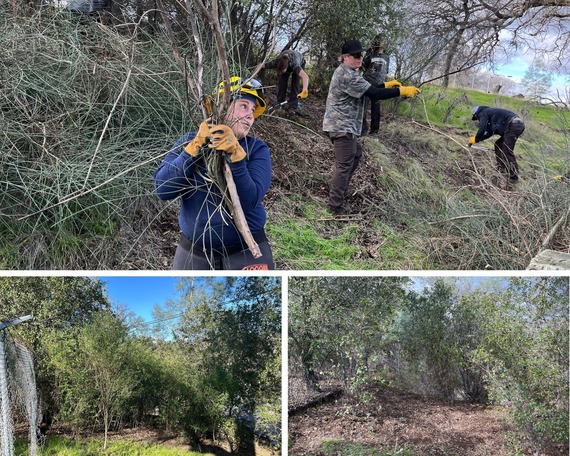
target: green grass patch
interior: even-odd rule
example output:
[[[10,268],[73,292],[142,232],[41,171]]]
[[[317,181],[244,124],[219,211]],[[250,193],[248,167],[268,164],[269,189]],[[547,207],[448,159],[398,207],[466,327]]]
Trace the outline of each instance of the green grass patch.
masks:
[[[362,250],[358,245],[357,237],[358,233],[358,226],[346,221],[336,221],[331,219],[331,215],[323,211],[322,207],[313,207],[309,205],[302,210],[309,218],[289,218],[268,224],[267,229],[276,258],[286,259],[288,268],[295,269],[367,269],[376,267],[372,262],[360,259]]]
[[[422,250],[413,240],[409,240],[378,219],[371,220],[364,234],[360,225],[341,220],[332,220],[329,214],[321,214],[322,222],[319,217],[311,219],[288,219],[267,225],[267,229],[274,252],[274,257],[288,263],[277,266],[292,269],[309,270],[354,269],[359,270],[374,269],[424,269],[426,256]],[[377,240],[363,247],[361,246],[366,243],[364,238]],[[317,213],[318,209],[312,209]]]
[[[103,449],[103,444],[102,440],[96,439],[78,439],[72,440],[57,436],[47,439],[44,445],[40,449],[39,456],[93,456],[97,455],[120,456],[190,456],[207,455],[214,456],[213,453],[204,453],[168,448],[159,445],[130,442],[125,442],[109,443],[106,450]],[[15,443],[15,452],[16,456],[24,456],[28,454],[27,443],[18,439]]]
[[[473,90],[451,87],[445,90],[435,85],[423,86],[421,95],[416,99],[398,103],[398,112],[419,121],[428,121],[436,125],[472,129],[476,122],[472,121],[471,109],[477,105],[497,107],[511,110],[522,116],[526,120],[531,120],[545,124],[551,129],[558,131],[567,127],[570,122],[570,113],[549,105],[540,105],[528,100]]]

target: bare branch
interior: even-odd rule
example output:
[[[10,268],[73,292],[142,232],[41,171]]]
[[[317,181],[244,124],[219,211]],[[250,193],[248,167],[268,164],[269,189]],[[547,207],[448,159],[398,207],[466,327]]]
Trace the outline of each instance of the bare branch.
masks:
[[[187,87],[191,90],[195,99],[200,103],[201,97],[201,92],[189,75],[187,69],[185,60],[181,56],[172,29],[169,17],[166,13],[163,2],[162,0],[157,0],[157,6],[159,7],[167,33],[171,42],[173,54],[175,59],[184,75]],[[188,103],[187,111],[195,125],[199,125],[199,122],[192,115],[192,110],[190,105]]]

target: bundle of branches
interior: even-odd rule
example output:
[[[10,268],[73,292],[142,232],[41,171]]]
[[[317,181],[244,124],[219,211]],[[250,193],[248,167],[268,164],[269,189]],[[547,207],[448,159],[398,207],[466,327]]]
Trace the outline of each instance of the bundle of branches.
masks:
[[[218,0],[213,0],[207,8],[202,0],[195,0],[194,4],[198,11],[198,15],[188,2],[185,11],[189,18],[192,30],[195,57],[194,64],[188,69],[188,62],[182,58],[173,29],[170,17],[167,13],[163,1],[159,0],[158,5],[162,13],[166,30],[172,42],[173,54],[186,78],[187,88],[193,99],[192,105],[201,107],[203,119],[210,118],[213,124],[224,123],[232,94],[230,76],[236,74],[240,76],[244,84],[256,75],[262,65],[259,65],[251,75],[241,75],[239,61],[234,64],[231,73],[226,47],[232,43],[226,43],[224,36],[229,36],[232,40],[231,30],[223,30],[220,19],[224,14],[229,17],[230,11],[220,11]],[[222,193],[222,204],[226,207],[220,207],[219,211],[226,210],[231,214],[233,222],[245,241],[254,258],[259,258],[262,254],[251,233],[246,219],[242,209],[230,168],[226,161],[223,153],[204,154],[208,177]],[[203,78],[206,61],[209,62],[210,72],[214,66],[215,73],[220,76],[222,90],[217,91],[211,96],[205,95]],[[215,54],[205,58],[203,35],[210,32],[215,44]],[[205,23],[209,25],[209,30],[205,27]],[[216,66],[210,63],[216,61]]]

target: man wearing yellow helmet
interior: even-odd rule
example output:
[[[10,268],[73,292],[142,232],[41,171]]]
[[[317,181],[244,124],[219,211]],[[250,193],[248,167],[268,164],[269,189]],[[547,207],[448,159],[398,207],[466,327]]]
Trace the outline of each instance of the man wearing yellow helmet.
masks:
[[[264,231],[266,215],[262,202],[271,184],[271,164],[269,148],[262,140],[248,135],[256,118],[265,111],[266,105],[260,83],[254,79],[244,80],[233,76],[230,80],[231,103],[222,123],[214,125],[211,118],[201,123],[197,132],[190,132],[180,138],[166,156],[154,175],[156,191],[160,199],[167,200],[181,196],[181,207],[179,223],[182,232],[173,263],[173,269],[259,269],[263,270],[274,269],[272,253]],[[224,153],[232,173],[242,208],[252,234],[260,249],[262,256],[256,260],[224,207],[220,188],[214,184],[208,174],[205,157],[216,151]],[[223,96],[224,86],[223,81],[205,104],[212,115]]]

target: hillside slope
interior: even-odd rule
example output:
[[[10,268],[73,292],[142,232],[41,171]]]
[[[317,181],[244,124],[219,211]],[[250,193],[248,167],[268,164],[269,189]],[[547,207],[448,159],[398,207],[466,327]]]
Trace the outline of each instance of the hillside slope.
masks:
[[[365,156],[351,183],[347,200],[349,215],[335,218],[325,210],[334,161],[331,142],[321,130],[324,100],[314,96],[303,105],[309,116],[301,117],[281,111],[258,119],[254,132],[269,144],[273,161],[273,184],[265,203],[269,213],[267,229],[278,268],[285,269],[524,269],[530,260],[542,247],[543,239],[568,208],[568,183],[556,181],[519,155],[522,182],[512,189],[494,168],[494,153],[463,147],[472,131],[455,128],[432,127],[427,123],[393,113],[394,104],[385,103],[379,137],[363,137]],[[551,242],[555,249],[569,251],[569,235],[559,229]],[[403,103],[422,103],[421,99]]]

